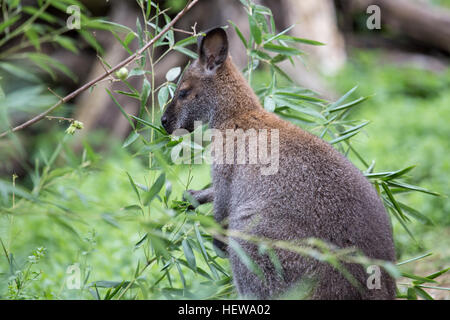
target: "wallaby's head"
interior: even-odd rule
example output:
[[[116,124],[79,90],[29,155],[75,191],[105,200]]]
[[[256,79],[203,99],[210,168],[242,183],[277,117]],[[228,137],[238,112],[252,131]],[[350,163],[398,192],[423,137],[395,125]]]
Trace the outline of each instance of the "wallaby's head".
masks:
[[[194,121],[208,122],[213,108],[217,103],[217,98],[220,89],[223,85],[225,62],[228,57],[228,42],[226,32],[221,28],[216,28],[206,32],[206,35],[200,38],[198,42],[198,59],[193,62],[185,71],[174,94],[174,96],[164,113],[161,119],[162,125],[169,134],[173,133],[177,129],[185,129],[191,132],[194,130]]]

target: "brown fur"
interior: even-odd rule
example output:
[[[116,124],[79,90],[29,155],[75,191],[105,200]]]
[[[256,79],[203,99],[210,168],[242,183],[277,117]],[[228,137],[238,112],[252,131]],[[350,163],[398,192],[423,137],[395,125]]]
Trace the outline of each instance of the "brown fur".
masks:
[[[376,191],[359,170],[329,144],[315,136],[263,109],[258,99],[227,53],[228,45],[225,32],[221,29],[213,29],[201,41],[199,51],[200,57],[186,71],[174,98],[162,118],[163,125],[170,134],[177,128],[192,130],[194,121],[199,120],[209,123],[209,127],[224,131],[228,129],[279,129],[279,171],[273,175],[261,175],[258,170],[261,165],[239,164],[212,164],[213,185],[211,189],[191,192],[202,203],[214,200],[214,213],[216,220],[231,229],[266,238],[290,241],[295,241],[312,237],[320,239],[342,248],[355,247],[371,258],[394,261],[395,257],[390,221]],[[303,280],[312,279],[317,283],[309,298],[316,299],[392,299],[395,295],[395,282],[386,272],[382,272],[381,289],[367,289],[366,282],[368,275],[362,266],[355,264],[345,264],[346,269],[360,282],[362,290],[358,290],[338,271],[326,263],[285,250],[275,250],[282,267],[282,276],[278,275],[272,262],[266,254],[260,254],[256,245],[237,238],[233,238],[263,270],[264,277],[263,281],[244,265],[235,251],[229,250],[235,285],[241,296],[263,299],[280,297]],[[179,96],[182,90],[186,90],[183,97]]]

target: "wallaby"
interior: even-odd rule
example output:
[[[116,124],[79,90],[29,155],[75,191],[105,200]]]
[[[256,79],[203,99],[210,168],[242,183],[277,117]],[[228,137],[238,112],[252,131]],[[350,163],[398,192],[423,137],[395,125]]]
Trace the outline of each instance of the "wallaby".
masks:
[[[266,239],[293,241],[309,238],[317,238],[341,248],[354,247],[370,258],[394,262],[395,256],[390,220],[377,193],[370,183],[354,165],[328,143],[263,109],[256,95],[229,57],[227,35],[224,29],[215,27],[198,40],[198,58],[185,70],[172,99],[160,121],[169,135],[177,129],[194,130],[194,121],[201,121],[225,134],[227,129],[258,130],[265,129],[269,132],[277,132],[279,140],[279,156],[278,171],[273,174],[260,174],[262,164],[212,163],[212,188],[190,192],[199,203],[213,202],[215,219],[229,229]],[[316,285],[308,297],[314,299],[394,299],[396,290],[395,281],[382,268],[379,288],[369,289],[367,285],[368,274],[363,266],[353,263],[342,264],[359,283],[359,287],[351,284],[343,274],[327,263],[287,250],[275,249],[282,271],[278,272],[268,254],[261,253],[255,243],[239,237],[230,236],[263,271],[264,280],[246,267],[233,247],[228,249],[235,286],[240,296],[248,298],[269,299],[280,298],[304,279],[314,279]]]

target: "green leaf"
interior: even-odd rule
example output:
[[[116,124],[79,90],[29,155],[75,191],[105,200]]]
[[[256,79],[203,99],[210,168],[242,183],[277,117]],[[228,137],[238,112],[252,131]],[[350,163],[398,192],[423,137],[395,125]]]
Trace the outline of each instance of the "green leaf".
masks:
[[[333,107],[330,106],[330,107],[325,110],[325,111],[330,113],[339,111],[353,107],[368,99],[370,97],[361,97],[359,98],[346,104]]]
[[[169,96],[169,90],[167,86],[164,86],[160,88],[158,92],[158,103],[161,111],[162,110],[163,110],[168,100]]]
[[[358,86],[355,86],[342,96],[336,101],[333,103],[329,105],[327,109],[333,109],[340,105],[342,103],[356,90]]]
[[[93,35],[92,35],[87,31],[81,29],[79,32],[81,35],[89,45],[97,51],[100,55],[104,55],[104,50],[102,47]]]
[[[175,43],[175,46],[183,47],[188,45],[197,43],[197,37],[195,36],[191,36],[186,38],[185,38]]]
[[[54,39],[60,46],[74,53],[78,53],[79,51],[74,42],[71,38],[64,36],[55,36]]]
[[[446,268],[444,269],[439,271],[428,276],[425,277],[428,279],[434,279],[444,274],[450,270],[450,268]],[[420,280],[416,280],[418,281],[413,281],[413,283],[417,285],[418,284],[423,284],[424,282]]]
[[[244,45],[245,48],[248,48],[248,45],[246,40],[239,28],[237,27],[235,23],[230,20],[228,20],[228,21],[233,27],[236,33],[241,41]]]
[[[152,128],[165,135],[166,133],[165,131],[149,122],[142,119],[133,115],[130,115],[130,117],[134,119],[138,122],[142,124]]]
[[[231,247],[239,257],[240,261],[252,272],[256,275],[262,280],[264,280],[264,274],[262,270],[261,269],[244,250],[239,244],[238,242],[233,239],[229,239],[229,247]]]
[[[434,300],[433,297],[430,296],[426,291],[419,287],[415,286],[413,287],[417,295],[418,295],[424,299],[427,300]]]
[[[131,176],[127,171],[126,173],[129,179],[129,181],[131,185],[139,200],[140,203],[141,201],[141,199],[140,194],[138,190],[134,181]]]
[[[109,224],[119,229],[120,229],[120,226],[116,219],[114,217],[107,213],[103,213],[101,216],[103,220],[104,220]]]
[[[335,144],[342,141],[347,140],[353,136],[359,133],[359,131],[354,131],[338,137],[328,142],[331,144]]]
[[[135,244],[134,248],[135,250],[142,246],[144,242],[148,237],[148,233],[147,233]]]
[[[407,289],[407,299],[410,300],[417,300],[417,296],[415,291],[414,288],[411,287]]]
[[[421,259],[432,255],[432,253],[430,252],[425,254],[424,254],[417,257],[412,258],[398,263],[395,265],[399,266],[405,264]]]
[[[282,54],[290,56],[300,55],[304,53],[300,50],[296,48],[279,45],[277,45],[270,43],[268,43],[263,46],[266,50]]]
[[[160,191],[164,185],[165,181],[165,173],[162,173],[157,179],[148,192],[146,193],[145,194],[143,203],[145,204],[143,205],[149,205],[151,202],[156,196]]]
[[[436,283],[438,282],[434,280],[426,277],[422,277],[414,274],[403,272],[402,271],[402,276],[408,278],[415,280],[419,280],[421,284],[422,283]]]
[[[16,64],[12,64],[4,62],[0,62],[0,67],[9,73],[19,78],[32,82],[39,82],[40,84],[41,80],[38,77],[33,74],[29,72],[29,70],[24,69]]]
[[[181,72],[181,68],[179,67],[174,67],[176,68],[172,68],[166,73],[166,77],[167,81],[172,82],[179,76]]]
[[[293,99],[299,100],[301,101],[305,101],[321,103],[325,103],[326,101],[322,99],[316,97],[304,95],[299,94],[291,92],[278,91],[277,90],[276,95],[283,96]]]
[[[254,17],[250,15],[248,15],[248,17],[250,29],[251,34],[253,38],[257,44],[261,44],[262,40],[262,33],[260,28]]]
[[[416,186],[401,182],[397,181],[386,181],[387,184],[393,186],[406,189],[409,190],[416,191],[432,195],[437,196],[441,196],[440,194],[436,192],[430,191],[424,188]]]
[[[0,34],[7,28],[12,25],[16,22],[21,18],[21,16],[20,14],[16,14],[16,15],[11,16],[7,19],[1,23],[0,24]]]
[[[426,225],[434,225],[434,222],[429,218],[418,211],[402,203],[398,202],[398,203],[403,210],[410,216],[421,222]]]
[[[73,80],[76,81],[77,77],[76,76],[72,71],[59,61],[44,54],[38,53],[28,53],[27,55],[37,66],[46,71],[53,77],[56,77],[52,71],[52,68],[60,71],[68,77]]]
[[[191,246],[190,245],[187,239],[184,239],[182,242],[182,246],[184,254],[186,258],[188,264],[191,269],[195,271],[197,268],[196,263],[196,259]]]
[[[405,216],[400,206],[394,197],[388,186],[385,182],[381,182],[381,185],[386,194],[393,205],[395,209],[403,220],[407,221],[408,220]]]
[[[51,24],[55,23],[58,21],[57,18],[46,12],[40,12],[41,10],[35,8],[35,7],[30,6],[26,6],[22,8],[23,12],[32,15],[38,14],[39,18],[48,22]]]
[[[266,96],[264,100],[264,107],[267,111],[272,112],[275,110],[276,105],[274,99],[270,96]]]
[[[282,35],[277,39],[281,40],[294,42],[306,44],[310,45],[314,45],[318,46],[325,45],[324,43],[318,41],[307,39],[295,37],[287,35]]]
[[[145,78],[144,79],[143,84],[140,96],[140,106],[139,117],[142,117],[144,114],[145,108],[147,104],[147,101],[150,95],[151,91],[151,85],[149,81]]]
[[[39,36],[37,32],[36,32],[34,28],[30,27],[25,31],[25,35],[33,46],[34,46],[37,51],[40,51],[40,45]]]
[[[182,53],[194,59],[197,59],[198,57],[197,53],[194,52],[188,49],[181,46],[174,46],[173,49]]]
[[[108,94],[114,102],[118,107],[121,112],[125,117],[130,124],[133,129],[135,129],[135,126],[129,115],[127,113],[119,103],[108,89],[104,89],[106,90]]]

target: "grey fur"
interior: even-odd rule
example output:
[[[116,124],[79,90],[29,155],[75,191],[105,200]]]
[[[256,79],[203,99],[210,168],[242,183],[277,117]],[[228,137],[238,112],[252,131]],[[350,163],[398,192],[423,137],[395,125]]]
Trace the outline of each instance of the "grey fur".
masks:
[[[173,100],[163,115],[162,122],[169,134],[178,128],[193,129],[193,122],[197,120],[207,121],[210,127],[224,131],[229,128],[236,129],[279,129],[279,170],[276,175],[260,175],[259,165],[241,164],[212,165],[213,193],[205,191],[191,194],[201,203],[214,198],[214,218],[231,230],[237,230],[265,238],[292,241],[313,237],[326,241],[342,248],[355,247],[371,258],[394,261],[395,255],[390,221],[383,205],[376,192],[369,182],[355,166],[329,144],[315,136],[263,109],[254,93],[232,62],[226,51],[226,34],[224,30],[215,29],[207,34],[201,42],[203,48],[199,48],[200,58],[192,64],[185,73]],[[255,245],[240,239],[233,238],[263,270],[264,282],[244,265],[234,250],[229,250],[235,286],[242,297],[265,299],[280,297],[303,280],[312,279],[317,283],[309,297],[313,299],[392,299],[395,295],[395,282],[383,269],[381,280],[381,289],[368,289],[365,282],[369,276],[361,265],[347,263],[346,268],[361,284],[362,290],[358,290],[338,271],[328,264],[289,251],[275,250],[282,267],[282,277],[276,271],[274,265],[267,255],[261,255]],[[183,97],[179,96],[180,90],[184,90]],[[223,60],[223,51],[227,56]]]

